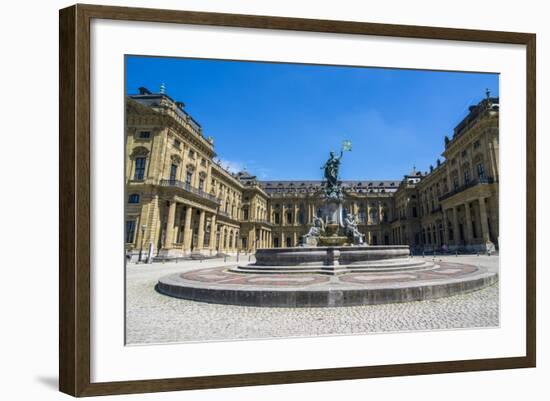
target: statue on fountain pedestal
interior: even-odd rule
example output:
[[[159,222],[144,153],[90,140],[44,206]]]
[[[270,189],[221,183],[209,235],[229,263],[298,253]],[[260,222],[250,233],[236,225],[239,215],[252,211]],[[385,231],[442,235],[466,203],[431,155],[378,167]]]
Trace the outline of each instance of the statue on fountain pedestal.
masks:
[[[338,157],[336,157],[334,152],[331,150],[329,158],[322,168],[320,169],[324,169],[324,176],[326,184],[325,190],[325,194],[327,198],[332,199],[342,199],[343,195],[340,183],[338,178],[340,165],[343,154],[343,151],[351,151],[351,141],[345,140],[342,145],[342,148]]]
[[[344,220],[345,230],[347,236],[353,239],[353,245],[362,245],[364,242],[364,235],[358,229],[358,225],[356,217],[354,214],[347,214]]]
[[[341,198],[342,194],[340,186],[338,180],[338,176],[340,164],[341,159],[343,155],[343,151],[341,151],[339,157],[335,157],[334,151],[333,153],[331,150],[329,159],[322,168],[324,171],[324,177],[326,181],[325,193],[328,198]]]
[[[325,230],[324,223],[322,219],[314,215],[313,219],[313,223],[309,230],[307,234],[302,237],[302,242],[304,246],[317,246],[319,241],[319,237],[323,234]]]

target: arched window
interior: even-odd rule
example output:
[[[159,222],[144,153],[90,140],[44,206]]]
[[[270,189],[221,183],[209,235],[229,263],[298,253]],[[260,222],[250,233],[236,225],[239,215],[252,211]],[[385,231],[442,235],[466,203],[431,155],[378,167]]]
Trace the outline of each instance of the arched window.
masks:
[[[147,148],[141,146],[134,149],[130,157],[134,160],[134,180],[143,180],[145,175],[146,162],[149,151]]]
[[[376,208],[372,207],[370,210],[369,215],[370,213],[370,219],[372,224],[378,224],[378,212]]]
[[[361,207],[360,211],[359,209],[359,214],[358,218],[360,223],[365,223],[367,214],[365,208],[363,207]]]
[[[382,211],[382,221],[385,223],[389,222],[388,221],[388,212],[386,208],[383,208]]]

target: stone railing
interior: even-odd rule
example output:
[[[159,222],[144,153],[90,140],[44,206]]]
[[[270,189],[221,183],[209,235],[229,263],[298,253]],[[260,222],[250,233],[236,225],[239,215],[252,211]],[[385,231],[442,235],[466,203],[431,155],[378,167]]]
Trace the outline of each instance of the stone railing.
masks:
[[[180,181],[178,180],[164,179],[160,181],[160,186],[176,187],[182,189],[187,192],[194,194],[218,204],[221,203],[219,199],[213,195],[208,193],[202,189],[193,187],[190,183]]]
[[[453,196],[458,193],[475,186],[479,184],[490,184],[494,183],[494,179],[490,177],[479,177],[481,178],[474,179],[467,183],[454,189],[451,191],[439,197],[439,202],[440,202]]]

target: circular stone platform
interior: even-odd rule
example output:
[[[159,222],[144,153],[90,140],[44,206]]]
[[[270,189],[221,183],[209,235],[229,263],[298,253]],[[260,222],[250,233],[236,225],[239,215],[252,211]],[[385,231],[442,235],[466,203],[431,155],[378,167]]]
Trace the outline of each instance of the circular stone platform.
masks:
[[[241,272],[248,266],[220,267],[201,269],[171,275],[161,278],[156,287],[159,292],[170,296],[198,301],[225,304],[272,307],[331,307],[416,301],[440,298],[477,290],[495,283],[498,279],[498,274],[490,272],[484,267],[445,262],[433,263],[422,262],[416,268],[380,270],[379,263],[375,271],[348,271],[337,274],[323,274],[323,272],[301,272],[294,267],[292,274],[275,271],[270,267],[259,272],[254,272],[254,265],[249,265],[249,271]]]

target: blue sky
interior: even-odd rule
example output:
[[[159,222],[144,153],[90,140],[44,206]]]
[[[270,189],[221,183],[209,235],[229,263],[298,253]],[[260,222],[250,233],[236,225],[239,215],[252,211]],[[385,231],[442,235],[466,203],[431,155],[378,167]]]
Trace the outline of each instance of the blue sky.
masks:
[[[343,139],[352,140],[353,150],[344,154],[341,172],[341,179],[400,179],[414,167],[425,172],[443,152],[444,135],[451,135],[455,126],[467,114],[468,106],[481,101],[487,87],[493,96],[498,96],[498,74],[425,71],[354,67],[328,66],[126,56],[126,91],[133,95],[141,85],[157,93],[161,83],[165,83],[167,95],[186,104],[186,109],[203,127],[205,135],[214,137],[216,151],[223,164],[234,170],[244,168],[261,179],[322,179],[321,167],[331,150],[339,151]]]

